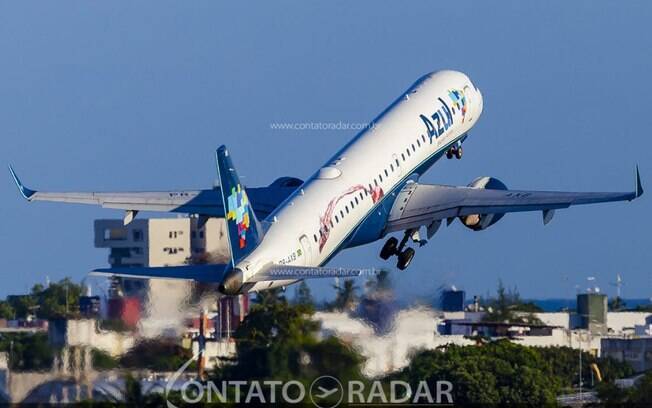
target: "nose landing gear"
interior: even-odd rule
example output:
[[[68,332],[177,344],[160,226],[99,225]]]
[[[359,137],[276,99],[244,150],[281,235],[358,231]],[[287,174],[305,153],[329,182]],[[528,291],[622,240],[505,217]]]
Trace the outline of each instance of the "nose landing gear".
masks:
[[[461,143],[458,142],[449,148],[446,154],[447,159],[451,159],[454,157],[458,158],[456,159],[461,159],[463,155],[463,149]]]

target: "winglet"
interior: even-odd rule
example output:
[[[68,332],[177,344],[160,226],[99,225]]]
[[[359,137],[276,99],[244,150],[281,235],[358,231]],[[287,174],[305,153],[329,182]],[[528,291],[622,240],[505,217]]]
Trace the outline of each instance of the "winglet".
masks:
[[[638,164],[636,167],[636,181],[635,198],[637,198],[641,196],[644,192],[641,181],[639,171]]]
[[[28,188],[23,185],[13,169],[11,165],[9,165],[9,170],[22,196],[29,201],[30,201],[32,197],[36,192],[35,190],[32,190]]]

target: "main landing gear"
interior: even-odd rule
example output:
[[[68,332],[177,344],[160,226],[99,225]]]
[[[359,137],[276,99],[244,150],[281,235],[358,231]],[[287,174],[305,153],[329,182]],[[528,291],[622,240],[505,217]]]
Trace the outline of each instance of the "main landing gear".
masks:
[[[415,250],[412,248],[404,248],[407,241],[413,233],[413,231],[406,231],[404,236],[400,243],[396,237],[392,237],[387,240],[380,252],[380,257],[385,260],[389,259],[392,255],[397,255],[398,259],[397,264],[398,269],[403,270],[409,266],[415,254]]]
[[[458,158],[456,159],[461,159],[463,154],[463,149],[461,143],[458,142],[449,148],[446,154],[447,159],[451,159],[454,157]]]

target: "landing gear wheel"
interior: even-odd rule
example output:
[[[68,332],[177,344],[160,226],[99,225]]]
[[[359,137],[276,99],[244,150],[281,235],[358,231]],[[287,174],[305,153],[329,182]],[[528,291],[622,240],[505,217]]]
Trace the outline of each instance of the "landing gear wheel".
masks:
[[[446,153],[447,160],[448,159],[452,159],[453,157],[453,153],[452,149],[449,149]]]
[[[401,252],[398,256],[398,260],[397,265],[398,269],[403,270],[407,268],[410,264],[415,254],[415,250],[412,248],[408,248]]]
[[[459,159],[461,159],[463,155],[463,151],[462,146],[458,146],[454,153],[456,158]]]
[[[394,237],[390,237],[386,242],[381,250],[380,255],[380,256],[383,260],[387,260],[388,259],[393,255],[397,253],[398,239]]]

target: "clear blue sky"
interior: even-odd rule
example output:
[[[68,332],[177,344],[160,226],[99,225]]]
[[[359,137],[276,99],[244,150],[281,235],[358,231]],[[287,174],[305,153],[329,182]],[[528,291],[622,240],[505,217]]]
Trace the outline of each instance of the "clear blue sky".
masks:
[[[424,72],[450,68],[465,71],[484,92],[484,114],[466,142],[464,160],[439,162],[421,181],[465,185],[477,176],[492,175],[514,188],[623,191],[633,188],[634,163],[639,163],[648,195],[635,202],[583,207],[559,211],[551,224],[543,227],[540,213],[509,215],[490,229],[476,234],[457,223],[443,229],[416,256],[412,267],[393,276],[405,298],[432,294],[440,285],[453,283],[472,294],[493,291],[499,278],[531,297],[572,297],[577,284],[585,288],[587,276],[595,276],[599,285],[612,294],[616,272],[624,276],[626,297],[652,297],[650,195],[652,191],[651,132],[652,3],[643,1],[453,2],[246,2],[248,6],[212,1],[174,2],[0,2],[0,163],[13,163],[24,182],[37,188],[60,190],[125,190],[209,187],[215,179],[214,148],[226,143],[248,185],[263,185],[284,174],[304,178],[354,135],[351,131],[271,131],[270,122],[368,122]],[[122,216],[119,212],[91,207],[23,202],[7,171],[0,179],[0,256],[0,296],[24,291],[34,283],[69,276],[80,280],[89,269],[107,264],[107,250],[93,248],[93,219]],[[338,255],[331,265],[382,266],[379,243]]]

